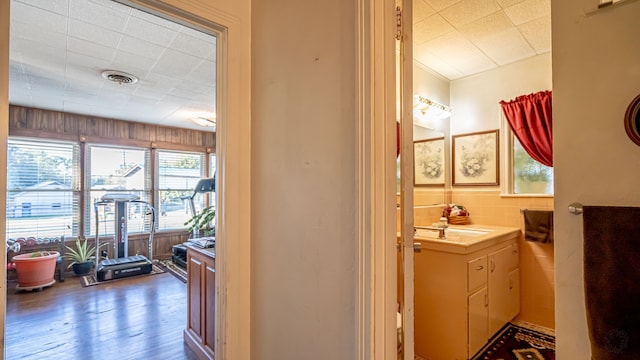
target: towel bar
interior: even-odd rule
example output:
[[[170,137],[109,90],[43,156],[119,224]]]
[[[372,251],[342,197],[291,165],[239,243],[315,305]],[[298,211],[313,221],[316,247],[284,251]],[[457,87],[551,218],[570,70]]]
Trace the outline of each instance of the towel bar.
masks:
[[[583,213],[583,206],[582,204],[578,202],[573,202],[575,203],[571,203],[568,207],[568,211],[573,214],[575,215],[579,215]]]

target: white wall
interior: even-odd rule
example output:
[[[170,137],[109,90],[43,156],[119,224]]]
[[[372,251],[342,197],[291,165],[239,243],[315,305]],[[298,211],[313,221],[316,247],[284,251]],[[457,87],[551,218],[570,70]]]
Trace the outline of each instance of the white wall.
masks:
[[[282,0],[253,1],[252,10],[252,94],[253,101],[252,166],[252,355],[261,360],[304,359],[356,359],[356,259],[356,140],[355,63],[355,2],[340,0],[314,1]]]
[[[545,90],[551,90],[551,53],[546,53],[479,74],[451,81],[451,105],[452,109],[451,124],[451,134],[454,135],[479,131],[499,129],[502,110],[499,103],[502,100],[509,101],[518,96]]]
[[[555,201],[556,321],[556,345],[558,359],[590,359],[590,352],[585,313],[583,277],[582,219],[566,211],[568,205],[576,200],[586,205],[621,205],[640,206],[638,183],[640,176],[640,148],[627,138],[623,123],[624,112],[629,103],[640,91],[640,47],[637,42],[640,31],[640,2],[628,2],[620,6],[603,10],[592,16],[585,16],[584,10],[593,9],[599,1],[579,0],[552,1],[553,86]]]
[[[419,95],[444,105],[449,106],[450,88],[450,81],[436,74],[430,70],[416,63],[413,68],[413,83],[414,95]],[[437,137],[449,134],[449,118],[444,119],[434,119],[430,125],[433,129],[433,131],[421,126],[414,125],[414,140],[418,140]]]

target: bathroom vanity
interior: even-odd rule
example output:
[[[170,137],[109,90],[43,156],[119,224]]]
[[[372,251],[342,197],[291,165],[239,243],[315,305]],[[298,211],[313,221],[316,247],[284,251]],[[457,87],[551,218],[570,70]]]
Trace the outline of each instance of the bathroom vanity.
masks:
[[[421,252],[415,254],[415,354],[428,359],[469,359],[486,344],[492,336],[519,313],[519,257],[518,240],[521,235],[520,229],[494,226],[465,225],[449,227],[445,232],[446,239],[438,238],[438,232],[430,230],[418,230],[414,240],[421,243]]]
[[[187,270],[188,308],[187,327],[184,331],[184,340],[188,347],[192,349],[197,355],[199,359],[214,359],[215,331],[215,252],[214,248],[200,248],[196,246],[187,244]]]

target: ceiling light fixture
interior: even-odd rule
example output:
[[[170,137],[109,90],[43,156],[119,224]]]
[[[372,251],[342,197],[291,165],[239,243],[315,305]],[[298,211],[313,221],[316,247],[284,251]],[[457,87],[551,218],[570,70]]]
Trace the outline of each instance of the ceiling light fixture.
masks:
[[[196,123],[201,126],[208,127],[215,127],[216,125],[216,118],[214,117],[195,117],[191,119]]]
[[[134,84],[139,80],[136,76],[121,71],[113,70],[106,70],[101,73],[102,77],[110,81],[118,83],[119,85],[126,84]]]

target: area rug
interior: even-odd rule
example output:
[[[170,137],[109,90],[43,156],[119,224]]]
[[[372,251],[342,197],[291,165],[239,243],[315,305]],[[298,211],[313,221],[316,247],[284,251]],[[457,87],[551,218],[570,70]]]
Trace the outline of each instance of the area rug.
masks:
[[[187,281],[187,274],[186,270],[172,262],[171,260],[158,260],[157,265],[159,266],[169,273],[170,273],[180,280],[184,283],[188,282]]]
[[[81,277],[80,280],[82,287],[86,287],[103,284],[121,280],[129,279],[131,277],[126,277],[104,281],[98,281],[95,276],[95,274],[90,274]],[[152,270],[149,274],[135,275],[138,276],[146,276],[158,274],[165,273],[165,270],[156,264],[154,263],[152,266]]]
[[[509,323],[494,336],[490,341],[472,360],[555,360],[555,336]]]

